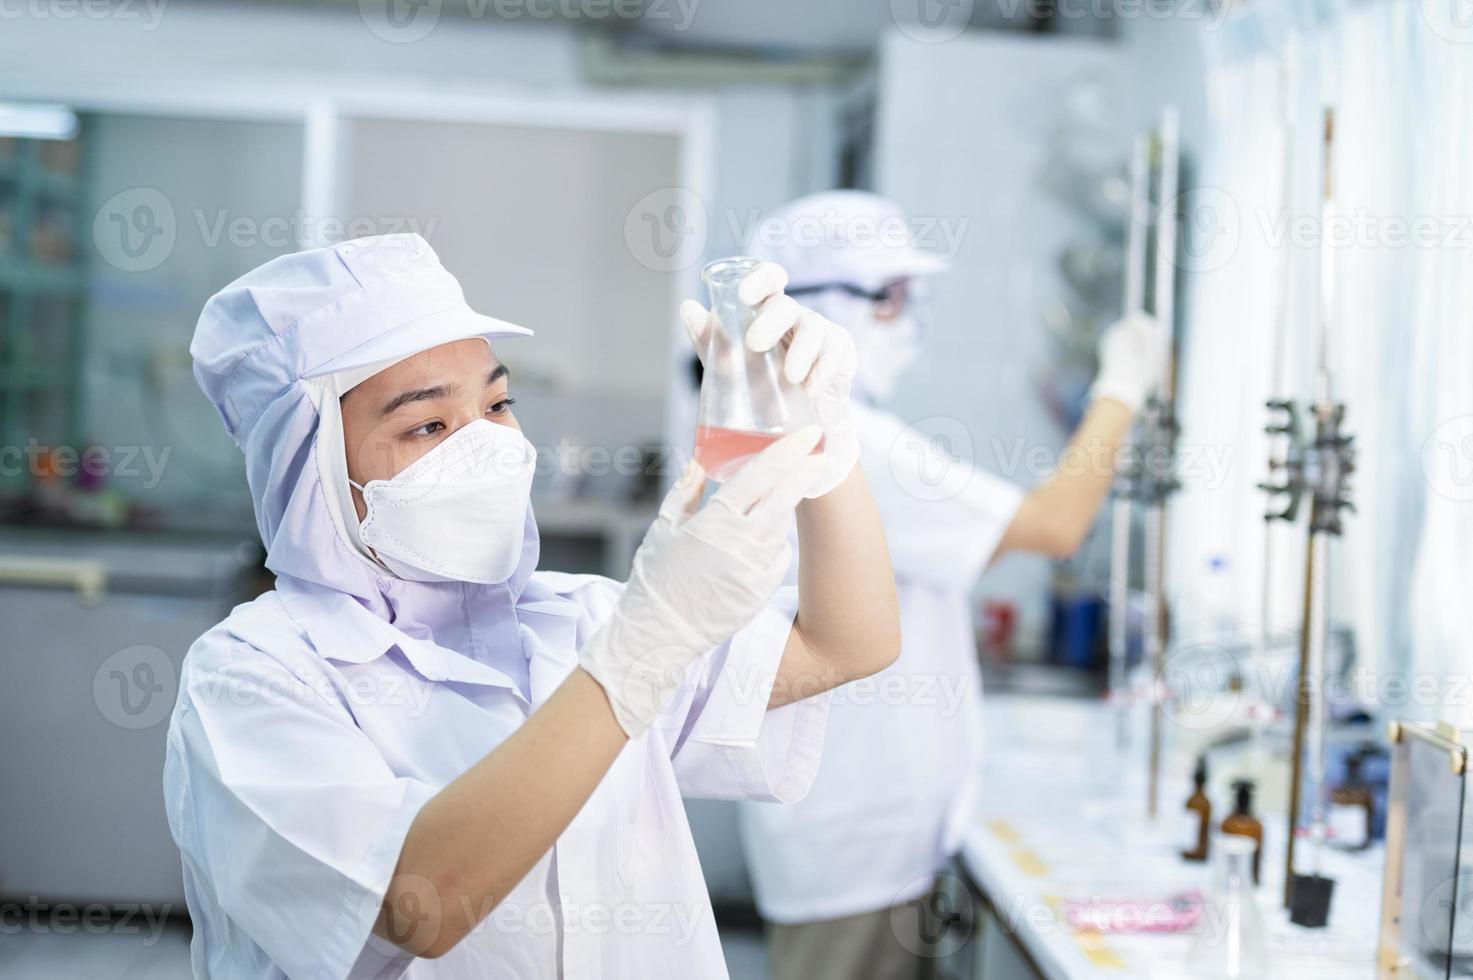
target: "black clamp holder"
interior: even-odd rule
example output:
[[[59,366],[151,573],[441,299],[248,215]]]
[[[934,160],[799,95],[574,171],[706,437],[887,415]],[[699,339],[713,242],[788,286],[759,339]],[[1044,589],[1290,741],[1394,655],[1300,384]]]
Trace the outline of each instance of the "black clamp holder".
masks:
[[[1266,403],[1272,417],[1264,432],[1288,437],[1282,458],[1269,458],[1269,472],[1279,478],[1278,482],[1267,482],[1257,485],[1273,498],[1284,498],[1281,506],[1266,513],[1266,520],[1296,521],[1306,492],[1312,497],[1311,532],[1339,536],[1343,531],[1342,512],[1347,509],[1355,511],[1350,499],[1349,477],[1356,470],[1353,437],[1344,432],[1345,405],[1338,403],[1321,403],[1311,406],[1316,428],[1312,441],[1303,437],[1299,410],[1292,401],[1276,400]]]
[[[1141,415],[1136,440],[1119,456],[1116,481],[1113,492],[1117,495],[1149,505],[1162,503],[1181,486],[1176,476],[1175,448],[1180,429],[1173,404],[1154,394],[1148,398]]]

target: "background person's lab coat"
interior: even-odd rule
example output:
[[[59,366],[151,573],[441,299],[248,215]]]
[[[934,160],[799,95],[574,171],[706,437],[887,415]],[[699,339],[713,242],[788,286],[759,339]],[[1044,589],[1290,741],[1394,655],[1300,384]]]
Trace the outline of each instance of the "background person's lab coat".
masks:
[[[789,807],[747,802],[741,806],[741,827],[758,909],[768,922],[795,923],[842,917],[887,908],[924,894],[959,843],[975,804],[981,765],[981,681],[969,605],[973,585],[986,567],[1025,494],[1019,487],[939,453],[931,441],[888,412],[855,404],[863,469],[879,507],[895,572],[903,636],[901,658],[885,672],[832,690],[825,754],[808,797]]]

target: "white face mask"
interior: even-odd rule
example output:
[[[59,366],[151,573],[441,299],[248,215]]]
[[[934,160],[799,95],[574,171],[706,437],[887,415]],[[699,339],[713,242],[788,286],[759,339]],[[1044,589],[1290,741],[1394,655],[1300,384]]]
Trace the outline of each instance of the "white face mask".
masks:
[[[359,530],[363,541],[386,567],[401,578],[417,582],[462,581],[486,584],[505,582],[516,570],[521,554],[537,451],[519,430],[480,418],[467,424],[388,481],[372,480],[359,488],[367,509]]]
[[[877,402],[886,402],[892,396],[900,378],[915,362],[920,353],[919,328],[915,320],[907,316],[881,323],[870,316],[867,321],[855,326],[852,331],[858,356],[858,369],[855,379],[855,388],[868,399]]]
[[[920,353],[920,321],[908,312],[893,320],[879,321],[875,316],[875,306],[871,300],[832,289],[816,297],[812,303],[816,310],[849,330],[856,346],[859,364],[853,386],[857,395],[868,402],[883,403],[891,398],[902,375],[914,364]]]

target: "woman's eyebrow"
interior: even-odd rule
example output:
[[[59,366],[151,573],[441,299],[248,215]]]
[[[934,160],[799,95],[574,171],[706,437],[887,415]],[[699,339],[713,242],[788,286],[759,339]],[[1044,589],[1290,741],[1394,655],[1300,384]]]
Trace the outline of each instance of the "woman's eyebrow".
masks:
[[[426,388],[409,390],[400,393],[384,405],[380,413],[381,417],[388,416],[405,405],[417,402],[445,398],[457,394],[461,386],[454,384],[444,384]]]
[[[384,405],[379,413],[381,417],[387,416],[408,404],[424,401],[450,397],[459,393],[461,389],[458,384],[443,384],[425,388],[409,390],[401,392]],[[487,376],[485,384],[488,388],[509,374],[507,367],[503,364],[498,364]]]

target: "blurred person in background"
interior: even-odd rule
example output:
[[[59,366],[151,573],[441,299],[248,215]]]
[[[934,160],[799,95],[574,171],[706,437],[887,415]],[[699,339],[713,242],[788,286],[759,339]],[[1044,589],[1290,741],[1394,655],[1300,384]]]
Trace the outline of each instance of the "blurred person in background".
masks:
[[[1063,466],[1032,491],[940,454],[930,441],[883,407],[925,340],[913,304],[920,280],[949,268],[945,258],[915,248],[906,217],[896,204],[868,192],[839,191],[802,198],[764,218],[748,246],[750,255],[783,265],[792,277],[786,293],[852,330],[859,356],[852,410],[861,448],[860,462],[879,504],[900,599],[903,650],[896,664],[864,684],[867,695],[839,689],[832,694],[826,752],[810,794],[794,807],[742,804],[741,829],[758,908],[767,923],[773,980],[925,977],[939,946],[917,929],[918,901],[930,901],[938,874],[959,847],[975,806],[981,767],[981,678],[969,605],[971,589],[992,560],[1015,550],[1063,559],[1079,549],[1112,485],[1114,459],[1146,398],[1162,377],[1168,340],[1154,320],[1140,315],[1114,324],[1103,333],[1088,409],[1063,456],[1086,464]]]
[[[531,331],[471,311],[457,283],[420,236],[394,234],[279,257],[228,286],[206,303],[191,346],[196,377],[242,452],[275,590],[237,608],[189,649],[168,734],[164,787],[170,829],[183,855],[195,977],[625,978],[726,976],[723,958],[681,795],[793,801],[809,788],[823,740],[825,686],[868,675],[893,662],[900,642],[894,588],[876,507],[865,485],[848,411],[855,352],[844,330],[782,299],[783,270],[765,265],[741,282],[744,301],[764,306],[747,343],[786,344],[785,371],[808,383],[822,420],[768,446],[700,507],[704,476],[694,462],[669,494],[635,558],[630,582],[536,571],[540,540],[528,493],[537,455],[513,412],[506,366],[490,345]],[[795,516],[808,574],[793,591],[778,589],[789,564],[788,528]]]

